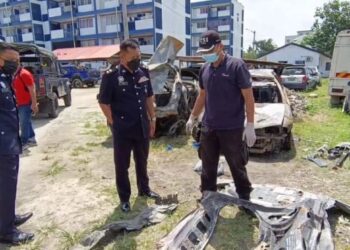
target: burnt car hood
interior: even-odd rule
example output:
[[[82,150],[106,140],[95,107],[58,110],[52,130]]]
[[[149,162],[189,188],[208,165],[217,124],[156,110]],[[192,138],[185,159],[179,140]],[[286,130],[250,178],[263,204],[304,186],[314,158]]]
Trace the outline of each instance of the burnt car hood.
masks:
[[[284,119],[286,111],[286,104],[280,103],[256,103],[255,106],[255,128],[258,129],[275,126],[282,126],[283,124]]]

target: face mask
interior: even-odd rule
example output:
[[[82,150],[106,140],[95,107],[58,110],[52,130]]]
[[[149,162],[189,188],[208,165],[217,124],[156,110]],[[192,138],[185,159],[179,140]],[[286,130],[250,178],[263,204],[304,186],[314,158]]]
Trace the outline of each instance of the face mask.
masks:
[[[128,62],[127,65],[130,70],[134,71],[138,69],[140,65],[140,59],[135,59],[133,60]]]
[[[217,61],[219,57],[220,56],[216,53],[212,53],[210,54],[206,54],[202,55],[202,57],[205,61],[209,63],[213,63]]]
[[[18,63],[16,62],[5,60],[4,63],[4,67],[3,65],[2,69],[5,74],[13,75],[16,71],[18,67]]]

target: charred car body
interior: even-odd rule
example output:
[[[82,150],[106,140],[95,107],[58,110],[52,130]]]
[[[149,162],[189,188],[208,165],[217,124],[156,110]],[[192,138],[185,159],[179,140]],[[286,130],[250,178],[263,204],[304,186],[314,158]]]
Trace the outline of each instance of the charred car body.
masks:
[[[250,71],[252,78],[252,84],[255,102],[255,129],[257,140],[254,146],[249,150],[253,153],[277,152],[281,150],[287,150],[291,149],[292,141],[292,134],[291,132],[293,124],[293,117],[288,97],[284,90],[284,88],[279,82],[275,76],[273,70],[263,69],[255,69]]]
[[[183,47],[183,43],[172,37],[169,36],[162,40],[155,53],[150,60],[148,65],[154,94],[155,94],[157,123],[156,136],[168,135],[172,136],[180,134],[184,131],[185,125],[198,94],[198,85],[196,80],[182,77],[178,68],[174,64],[178,51]]]

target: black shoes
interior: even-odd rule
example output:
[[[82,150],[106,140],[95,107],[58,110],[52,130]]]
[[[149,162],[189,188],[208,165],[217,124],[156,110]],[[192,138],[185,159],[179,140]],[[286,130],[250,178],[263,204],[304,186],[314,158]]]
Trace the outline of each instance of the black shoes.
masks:
[[[130,205],[130,203],[128,202],[122,202],[121,205],[121,210],[126,213],[130,211],[131,210]]]
[[[19,226],[23,224],[30,219],[33,215],[33,213],[25,213],[27,214],[20,215],[16,215],[14,224],[16,225],[14,226]]]
[[[151,191],[145,192],[139,192],[139,196],[142,196],[147,197],[153,199],[159,199],[160,197],[161,196],[156,193],[150,190]]]
[[[31,233],[27,233],[20,231],[16,229],[12,234],[2,235],[0,235],[0,243],[10,244],[14,245],[18,245],[27,243],[33,240],[34,238],[34,234]]]

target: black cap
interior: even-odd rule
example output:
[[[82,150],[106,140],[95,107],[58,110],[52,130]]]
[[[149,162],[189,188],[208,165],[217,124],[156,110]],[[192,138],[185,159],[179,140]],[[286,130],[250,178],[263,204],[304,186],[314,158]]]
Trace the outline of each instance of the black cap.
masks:
[[[219,33],[214,30],[209,30],[205,32],[201,36],[199,44],[199,48],[196,53],[207,52],[213,49],[215,45],[221,43],[221,39]]]

